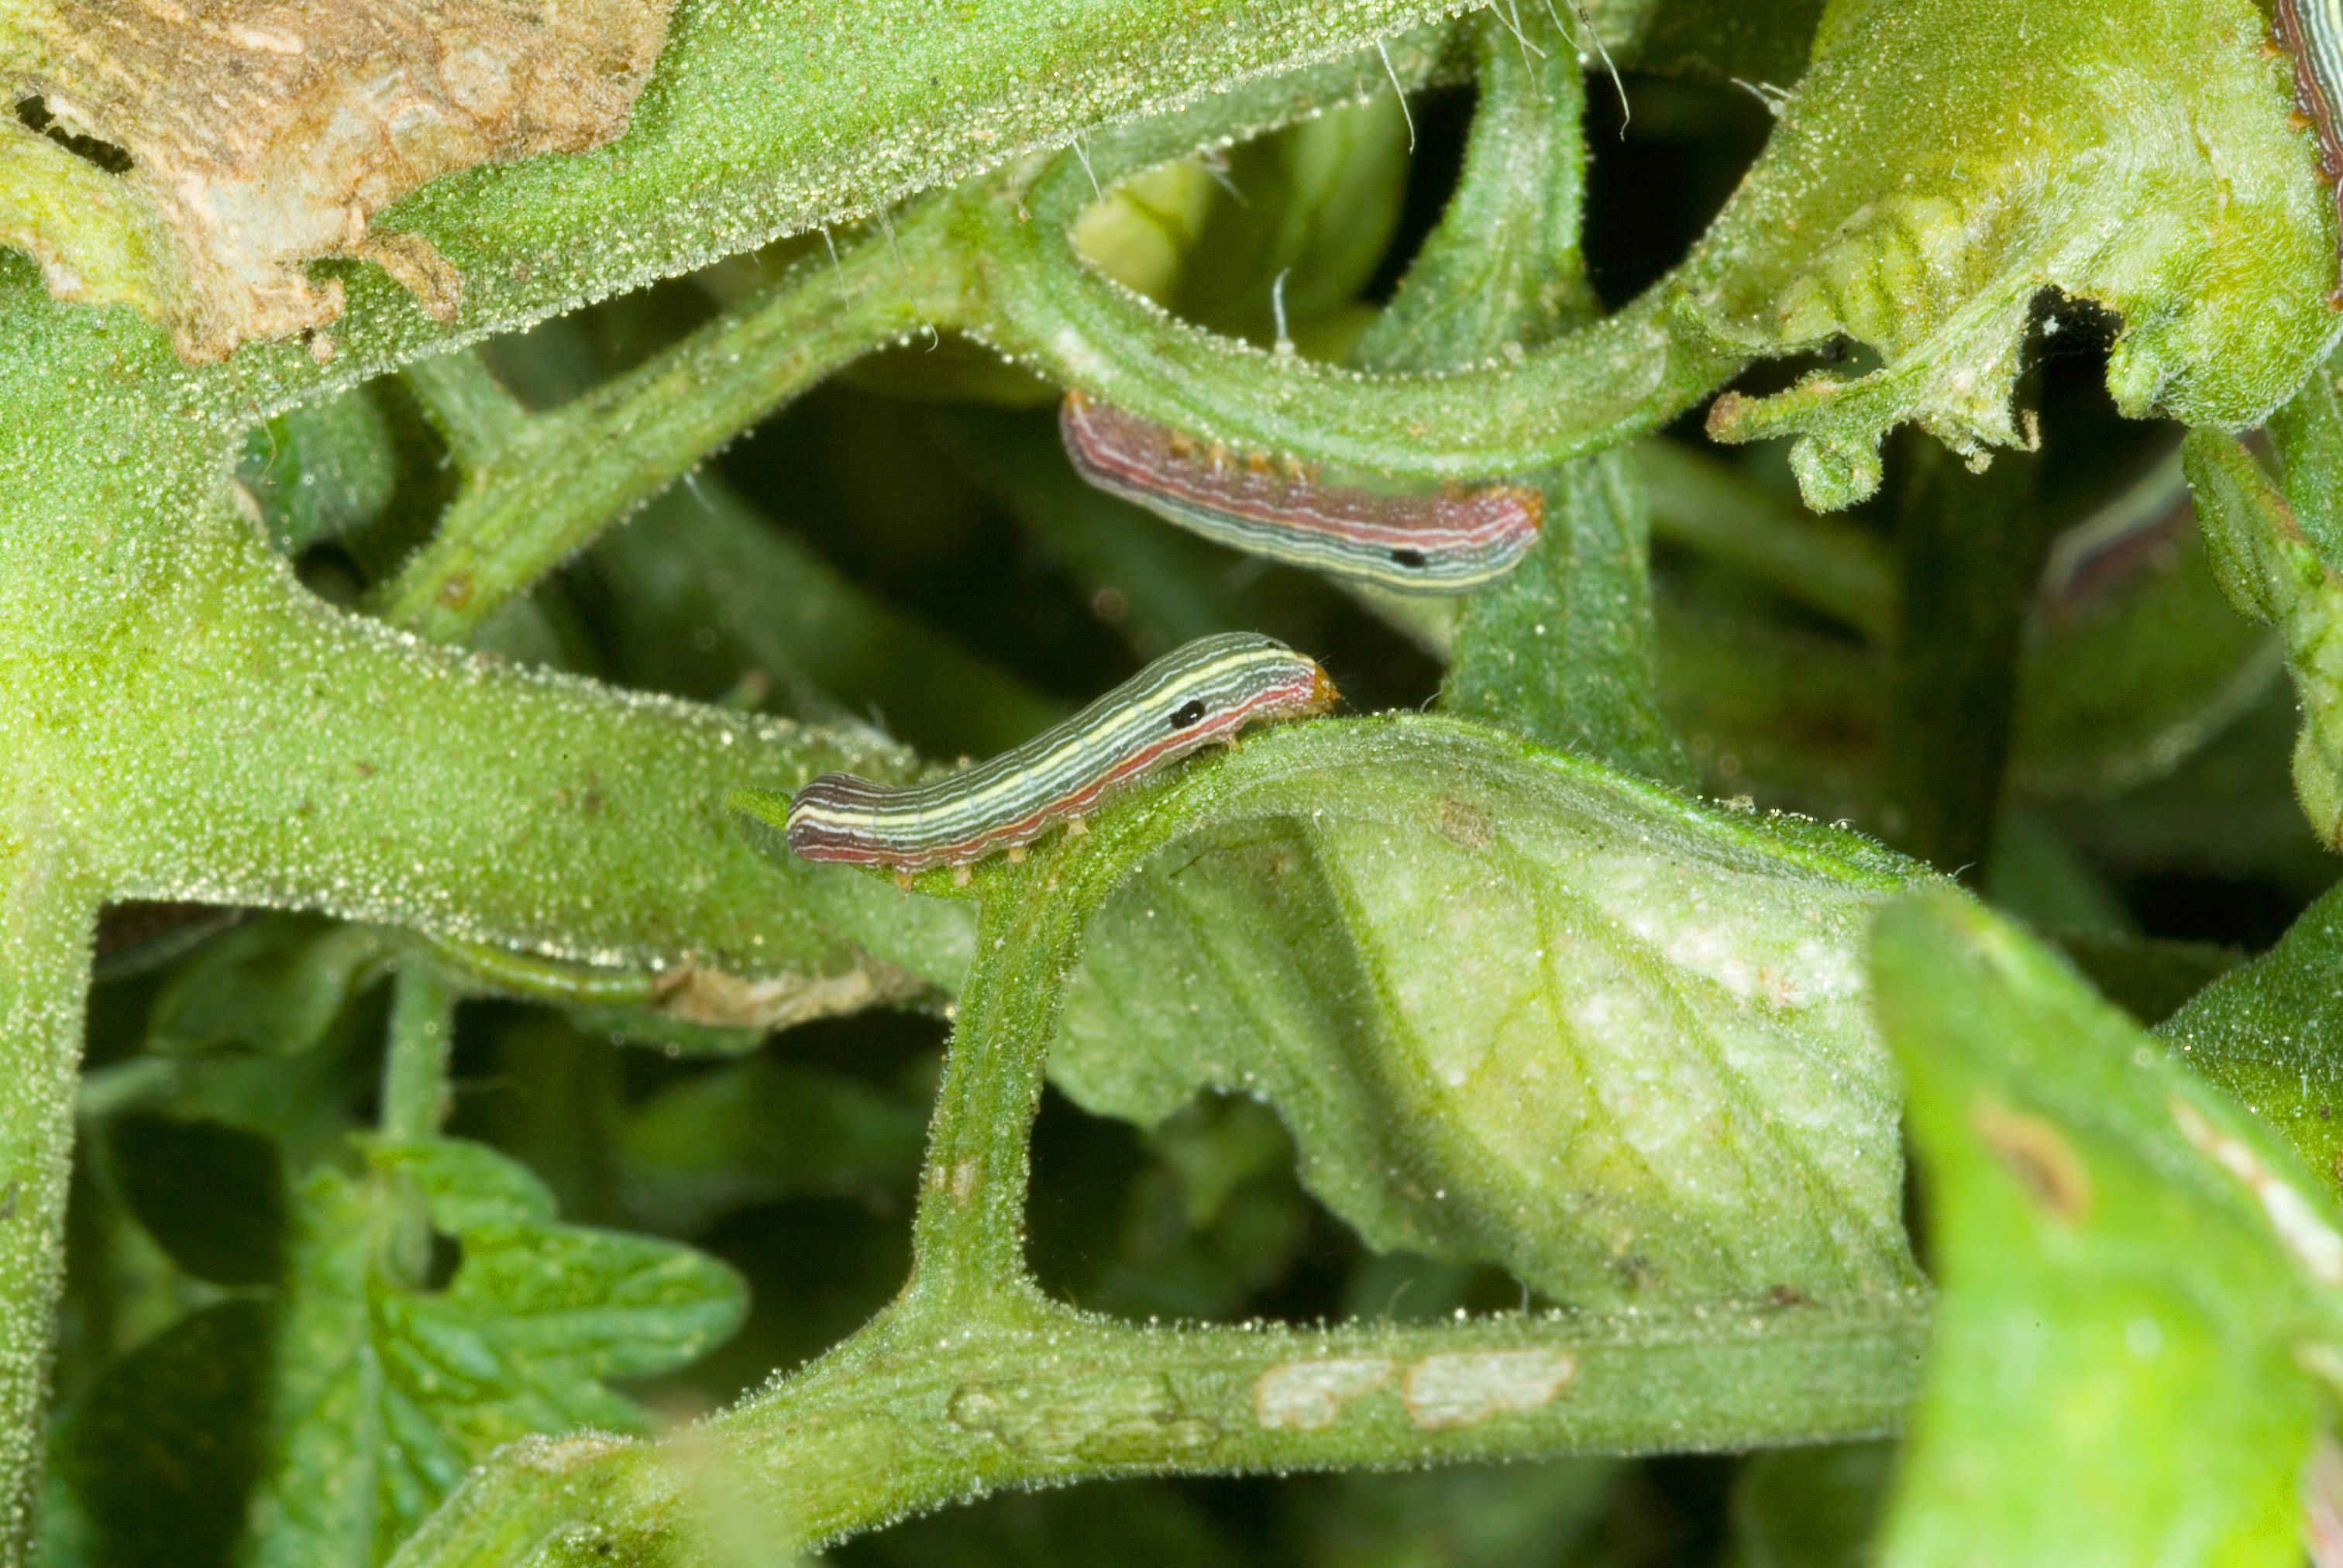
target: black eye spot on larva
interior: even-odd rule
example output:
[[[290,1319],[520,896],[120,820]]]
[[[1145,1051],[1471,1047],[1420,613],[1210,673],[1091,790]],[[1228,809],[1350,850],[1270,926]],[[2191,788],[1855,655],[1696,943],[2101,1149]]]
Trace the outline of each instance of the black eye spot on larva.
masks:
[[[1390,558],[1396,565],[1412,569],[1423,568],[1428,564],[1427,558],[1422,550],[1412,548],[1393,548],[1390,553]]]
[[[1170,718],[1170,728],[1174,730],[1183,729],[1199,722],[1205,715],[1207,710],[1205,703],[1200,699],[1192,699],[1180,707]]]

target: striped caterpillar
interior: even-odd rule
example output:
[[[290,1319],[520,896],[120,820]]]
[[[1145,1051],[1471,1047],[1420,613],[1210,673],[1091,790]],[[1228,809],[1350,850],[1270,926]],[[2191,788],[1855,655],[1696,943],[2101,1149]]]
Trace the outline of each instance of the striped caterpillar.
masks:
[[[1489,486],[1428,496],[1386,495],[1363,488],[1324,484],[1309,474],[1267,459],[1233,457],[1151,422],[1093,401],[1078,391],[1068,393],[1060,417],[1067,450],[1077,470],[1093,486],[1139,504],[1168,520],[1236,549],[1412,594],[1461,595],[1507,573],[1539,536],[1544,498],[1538,489],[1519,486]]]
[[[2278,47],[2291,57],[2299,120],[2317,132],[2321,176],[2337,196],[2338,228],[2343,230],[2343,125],[2338,125],[2338,110],[2343,110],[2343,0],[2277,0],[2275,17]],[[2329,306],[2343,310],[2343,280],[2327,296]]]
[[[823,774],[802,788],[787,808],[786,832],[790,849],[804,859],[887,866],[906,885],[913,872],[950,864],[964,886],[971,865],[1001,849],[1021,859],[1025,846],[1061,820],[1081,832],[1082,815],[1115,789],[1214,741],[1231,741],[1247,723],[1322,714],[1339,697],[1330,678],[1312,660],[1262,635],[1231,633],[1200,638],[1161,658],[1066,721],[1008,752],[941,779],[905,788],[887,788],[848,774]],[[737,797],[762,816],[757,790]]]

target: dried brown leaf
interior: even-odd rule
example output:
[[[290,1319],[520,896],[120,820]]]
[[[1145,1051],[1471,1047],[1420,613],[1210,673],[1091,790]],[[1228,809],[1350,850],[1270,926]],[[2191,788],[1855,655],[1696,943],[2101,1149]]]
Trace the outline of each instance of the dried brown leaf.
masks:
[[[123,183],[154,206],[171,233],[178,275],[157,286],[178,353],[193,362],[222,359],[247,338],[277,339],[327,326],[343,309],[340,281],[308,277],[302,264],[315,257],[357,256],[384,266],[438,320],[455,316],[462,280],[424,236],[373,229],[375,213],[437,176],[478,164],[588,149],[619,135],[664,40],[670,0],[577,0],[539,5],[500,0],[70,0],[22,18],[9,74],[19,95],[39,95],[62,127],[117,146],[132,159]]]

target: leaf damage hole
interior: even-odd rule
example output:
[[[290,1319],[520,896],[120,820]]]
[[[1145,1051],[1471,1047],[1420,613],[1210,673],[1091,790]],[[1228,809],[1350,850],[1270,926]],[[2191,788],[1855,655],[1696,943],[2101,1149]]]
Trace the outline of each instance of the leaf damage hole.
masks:
[[[19,100],[15,108],[16,119],[29,129],[45,136],[70,152],[106,172],[116,176],[126,174],[134,166],[135,159],[126,148],[100,138],[66,130],[58,122],[43,97],[37,95]]]

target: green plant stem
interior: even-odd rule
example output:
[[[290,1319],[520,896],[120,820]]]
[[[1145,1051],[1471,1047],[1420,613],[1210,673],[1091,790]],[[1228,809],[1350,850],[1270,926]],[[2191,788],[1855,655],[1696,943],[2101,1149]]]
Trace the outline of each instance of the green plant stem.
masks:
[[[447,1066],[453,1043],[457,993],[427,961],[403,965],[397,974],[387,1036],[377,1131],[385,1144],[419,1143],[437,1136],[450,1109]],[[407,1290],[423,1286],[430,1263],[431,1228],[427,1205],[410,1171],[377,1171],[375,1180],[389,1184],[393,1201],[383,1205],[377,1252],[382,1276]]]
[[[1702,252],[1619,313],[1494,363],[1443,375],[1373,376],[1262,349],[1181,323],[1087,266],[1070,241],[1070,229],[1101,186],[1179,156],[1207,141],[1202,110],[1148,122],[1091,141],[1083,158],[1061,157],[1037,176],[1011,176],[989,196],[963,203],[970,248],[982,257],[966,328],[1054,379],[1147,418],[1244,450],[1402,477],[1466,480],[1531,470],[1620,443],[1663,423],[1735,373],[1746,357],[1713,341],[1675,303],[1712,260]],[[1215,122],[1276,123],[1356,95],[1360,74],[1350,62],[1300,72],[1207,106]],[[1393,45],[1393,74],[1403,83],[1428,80],[1442,65],[1442,36],[1425,32]]]
[[[526,407],[500,384],[476,347],[417,361],[405,368],[405,377],[421,400],[431,423],[458,461],[468,469],[483,468],[497,462],[507,451],[528,440],[531,417]]]
[[[382,1139],[393,1143],[419,1142],[437,1135],[448,1111],[447,1064],[453,1041],[457,992],[428,963],[408,963],[397,970],[388,1026],[378,1125]]]
[[[798,893],[815,880],[809,867],[772,868],[741,837],[722,801],[742,783],[789,790],[828,767],[900,779],[910,759],[877,739],[644,696],[420,644],[312,599],[238,523],[208,516],[174,536],[185,595],[157,610],[160,626],[117,628],[112,642],[75,638],[74,648],[106,648],[136,667],[119,678],[137,700],[110,704],[106,722],[66,729],[50,741],[60,775],[75,779],[77,809],[106,825],[98,869],[109,894],[313,910],[588,964],[661,970],[685,963],[770,984],[733,996],[740,1016],[704,1020],[769,1024],[857,1008],[919,989],[909,974],[869,962],[876,950],[933,980],[955,979],[966,960],[966,915],[851,879],[823,880],[819,916]],[[174,767],[140,777],[107,762],[150,747],[174,757]],[[239,672],[257,666],[276,678],[248,683]]]
[[[2298,798],[2315,834],[2330,849],[2343,848],[2343,578],[2325,557],[2338,548],[2335,493],[2343,467],[2343,423],[2322,372],[2272,418],[2269,427],[2286,475],[2282,490],[2240,443],[2222,432],[2193,429],[2183,443],[2184,466],[2194,495],[2210,566],[2230,604],[2250,619],[2272,626],[2280,632],[2302,715],[2291,769]]]
[[[443,970],[443,980],[461,979],[469,993],[518,996],[558,1004],[615,1006],[648,1006],[658,999],[658,976],[641,970],[585,966],[541,959],[491,944],[427,935],[421,939]]]
[[[381,591],[377,608],[386,619],[438,641],[463,641],[488,613],[743,430],[846,363],[884,343],[954,319],[964,266],[930,204],[910,207],[888,235],[870,234],[839,256],[804,261],[749,300],[644,365],[554,411],[526,416],[469,356],[425,362],[415,380],[468,470],[466,486],[434,537]]]
[[[1926,1342],[1927,1301],[1916,1292],[1830,1311],[1719,1303],[1701,1313],[1507,1317],[1462,1326],[1146,1330],[1056,1314],[1044,1325],[970,1324],[945,1339],[871,1330],[798,1378],[661,1449],[587,1440],[528,1445],[478,1472],[391,1560],[400,1568],[518,1564],[551,1542],[548,1563],[719,1564],[689,1518],[709,1493],[739,1500],[738,1527],[780,1549],[806,1547],[1001,1488],[1137,1473],[1272,1473],[1356,1464],[1549,1457],[1575,1452],[1705,1452],[1877,1436],[1897,1430],[1917,1386]],[[1538,1380],[1515,1391],[1526,1402],[1554,1375],[1562,1386],[1534,1410],[1496,1410],[1453,1422],[1424,1393],[1474,1372]],[[1330,1401],[1326,1425],[1282,1402],[1315,1379],[1342,1387],[1381,1376],[1371,1392]],[[1670,1412],[1666,1440],[1653,1442],[1654,1410]]]
[[[1654,439],[1637,443],[1633,454],[1650,494],[1652,528],[1656,535],[1739,568],[1775,589],[1833,617],[1877,643],[1889,640],[1896,627],[1897,590],[1894,553],[1868,529],[1845,519],[1816,515],[1743,478],[1729,466],[1670,441]]]
[[[13,810],[0,847],[0,1568],[21,1568],[35,1558],[55,1309],[63,1282],[65,1216],[70,1180],[74,1108],[98,892],[79,874],[44,811]]]
[[[1509,1315],[1460,1325],[1144,1329],[1058,1312],[1045,1327],[979,1329],[949,1348],[892,1333],[767,1400],[752,1401],[718,1423],[746,1440],[742,1461],[779,1480],[797,1468],[825,1426],[855,1435],[835,1480],[829,1494],[792,1485],[784,1493],[809,1543],[959,1498],[971,1490],[1115,1473],[1269,1472],[1355,1463],[1372,1452],[1383,1463],[1667,1448],[1710,1451],[1894,1431],[1916,1387],[1928,1304],[1916,1292],[1829,1310],[1770,1313],[1722,1304],[1700,1313]],[[1525,1408],[1447,1422],[1424,1401],[1426,1359],[1529,1352],[1569,1358],[1572,1372],[1549,1402],[1518,1389]],[[1344,1362],[1389,1362],[1390,1382],[1297,1422],[1280,1406],[1297,1382]],[[872,1395],[895,1409],[926,1410],[929,1431],[901,1448],[930,1462],[893,1471],[869,1452]],[[1680,1422],[1662,1444],[1653,1441],[1654,1409],[1668,1408]]]
[[[2035,498],[2036,457],[2025,451],[1998,455],[1986,474],[1974,475],[1936,441],[1915,433],[1906,447],[1912,460],[1898,517],[1901,617],[1892,657],[1883,746],[1882,826],[1890,843],[1951,873],[1975,881],[1986,863],[2007,761],[2025,620],[2051,540],[2046,518]]]
[[[1076,895],[1051,900],[1022,897],[1024,876],[1004,867],[991,873],[980,909],[976,961],[955,1005],[955,1025],[932,1121],[913,1230],[914,1271],[896,1311],[910,1325],[945,1328],[970,1316],[976,1304],[1005,1298],[1038,1307],[1025,1268],[1023,1223],[1030,1177],[1029,1128],[1039,1107],[1064,976],[1078,954],[1081,927],[1089,912]],[[1051,1000],[1040,1009],[1031,1004],[1037,991]]]
[[[1824,1302],[1723,1303],[1622,1313],[1517,1314],[1436,1326],[1140,1328],[1075,1312],[1038,1297],[1022,1266],[1027,1137],[1062,990],[1090,915],[1153,839],[1122,814],[1085,840],[1057,840],[1024,866],[981,869],[978,956],[963,990],[914,1226],[915,1273],[896,1304],[848,1342],[790,1380],[658,1448],[577,1441],[527,1445],[479,1471],[393,1560],[401,1568],[518,1563],[546,1546],[552,1563],[720,1563],[710,1533],[799,1550],[1001,1487],[1141,1473],[1218,1473],[1604,1451],[1731,1449],[1894,1431],[1917,1384],[1929,1312],[1925,1292],[1885,1290]],[[713,1503],[737,1511],[711,1526],[695,1519]]]

